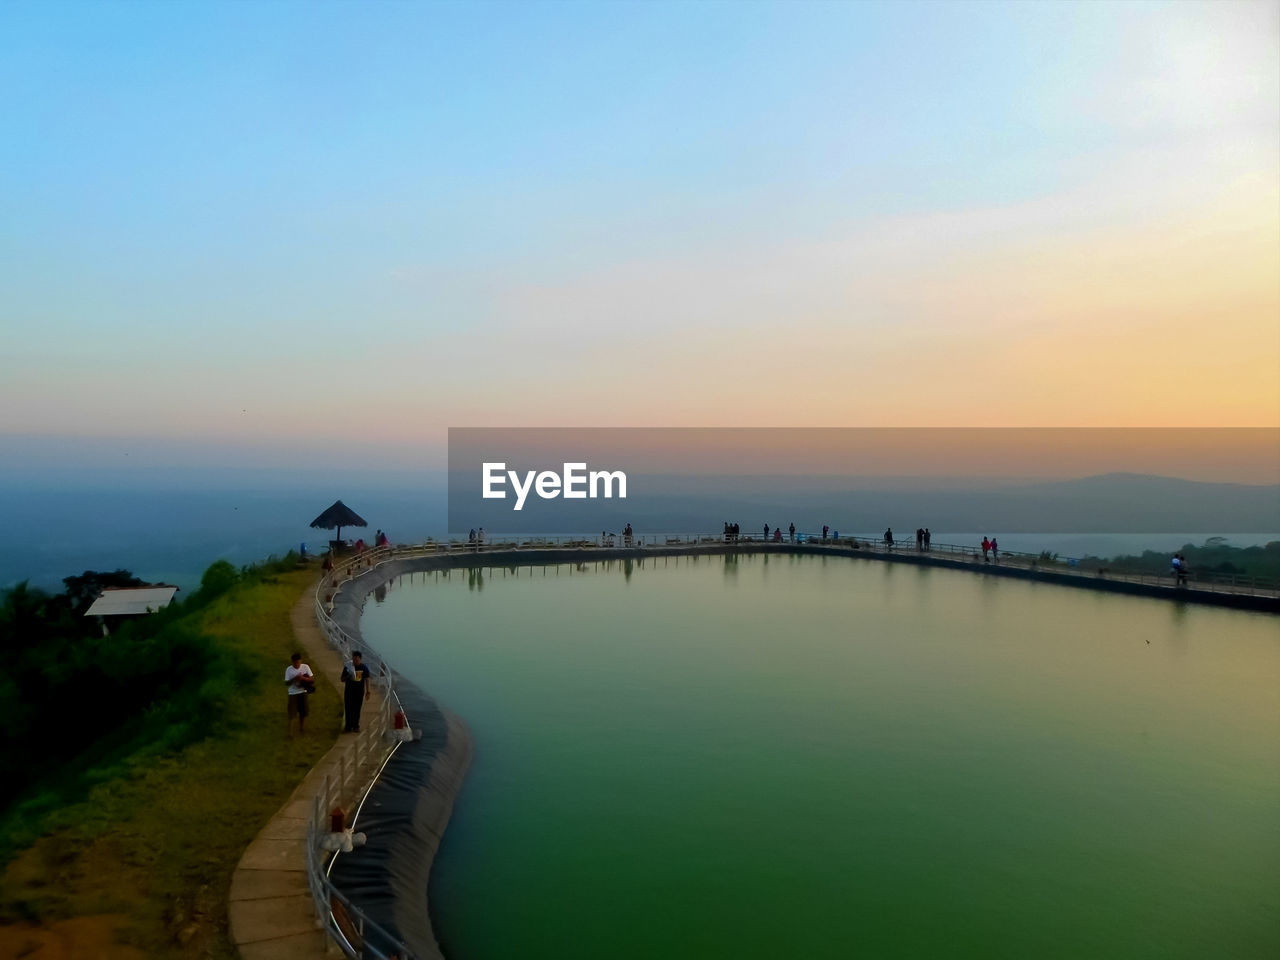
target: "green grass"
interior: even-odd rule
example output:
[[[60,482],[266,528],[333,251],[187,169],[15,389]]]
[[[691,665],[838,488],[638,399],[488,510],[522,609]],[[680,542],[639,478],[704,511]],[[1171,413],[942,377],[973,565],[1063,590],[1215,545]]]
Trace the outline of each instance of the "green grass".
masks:
[[[245,667],[242,682],[226,693],[227,716],[218,733],[175,751],[159,752],[150,741],[123,745],[88,770],[74,771],[74,790],[63,779],[12,809],[0,823],[0,843],[8,851],[0,888],[0,918],[41,922],[102,913],[122,913],[130,918],[121,935],[154,957],[235,957],[227,935],[226,899],[232,872],[247,845],[339,735],[341,702],[328,686],[315,696],[307,736],[290,740],[285,731],[283,671],[296,644],[288,613],[315,575],[314,569],[248,577],[194,615],[194,626]],[[92,717],[83,718],[87,732],[92,730]]]

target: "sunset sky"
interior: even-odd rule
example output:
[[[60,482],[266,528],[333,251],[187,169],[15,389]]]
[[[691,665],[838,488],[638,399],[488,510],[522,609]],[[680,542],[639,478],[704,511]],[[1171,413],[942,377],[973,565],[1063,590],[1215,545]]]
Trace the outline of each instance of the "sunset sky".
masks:
[[[336,445],[401,466],[443,450],[447,426],[1280,426],[1280,4],[1268,3],[983,4],[549,3],[97,3],[0,6],[0,204],[0,432],[74,446],[82,435],[274,462]]]

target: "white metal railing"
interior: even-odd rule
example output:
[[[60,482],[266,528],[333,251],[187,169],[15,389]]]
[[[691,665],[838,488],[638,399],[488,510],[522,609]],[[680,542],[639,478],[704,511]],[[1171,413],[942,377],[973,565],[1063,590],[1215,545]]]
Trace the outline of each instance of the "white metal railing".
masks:
[[[775,540],[772,528],[766,541],[762,528],[754,534],[744,533],[732,538],[722,533],[634,534],[630,537],[610,532],[594,536],[570,535],[487,535],[483,541],[452,539],[383,548],[365,561],[372,567],[394,558],[443,554],[481,554],[517,550],[556,549],[656,548],[734,543],[760,548],[802,545],[812,549],[849,548],[877,555],[938,555],[968,563],[983,563],[983,553],[979,544],[930,543],[927,547],[907,538],[892,539],[849,536],[823,538],[817,533],[797,532],[794,538],[784,530],[782,541]],[[1088,579],[1100,579],[1180,590],[1280,598],[1280,578],[1188,570],[1181,585],[1171,569],[1164,571],[1116,571],[1095,560],[1001,549],[984,562],[997,566],[1020,568]]]
[[[319,921],[333,943],[351,960],[415,960],[407,947],[368,916],[332,883],[330,872],[339,853],[329,854],[322,846],[330,810],[359,796],[359,803],[349,825],[354,826],[363,803],[379,774],[401,741],[390,738],[396,716],[402,713],[394,682],[394,674],[386,660],[363,644],[362,657],[379,696],[377,709],[370,715],[362,715],[361,731],[356,734],[351,752],[342,754],[336,770],[327,774],[322,788],[314,797],[306,838],[306,856],[308,883]],[[325,571],[315,591],[314,604],[317,622],[330,645],[336,648],[346,662],[356,647],[356,642],[332,617],[332,603],[339,587],[390,558],[391,549],[382,546],[344,559]]]

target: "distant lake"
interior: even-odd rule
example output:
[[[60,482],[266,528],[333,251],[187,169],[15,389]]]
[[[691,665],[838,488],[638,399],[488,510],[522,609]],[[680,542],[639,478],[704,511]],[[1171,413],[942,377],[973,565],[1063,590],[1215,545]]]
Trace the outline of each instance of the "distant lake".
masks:
[[[323,550],[333,532],[311,529],[308,523],[339,497],[369,522],[368,529],[343,529],[344,539],[365,535],[371,544],[376,527],[385,529],[399,541],[420,541],[444,524],[444,496],[437,490],[359,488],[345,485],[332,490],[269,488],[194,490],[112,489],[34,490],[28,488],[0,490],[4,505],[4,533],[14,547],[0,555],[0,589],[28,577],[34,585],[60,590],[62,578],[88,569],[112,570],[123,566],[149,582],[171,582],[188,591],[197,585],[204,570],[215,560],[226,559],[238,566],[295,550],[304,542],[313,553]]]
[[[256,488],[193,490],[79,488],[58,490],[0,486],[4,530],[12,548],[0,555],[0,589],[26,578],[44,588],[60,589],[62,578],[88,569],[105,570],[123,567],[151,582],[170,582],[190,591],[211,562],[225,558],[238,566],[298,548],[304,541],[312,552],[324,549],[331,532],[310,529],[308,523],[335,499],[341,498],[369,522],[369,529],[344,529],[344,537],[371,536],[376,528],[385,528],[396,542],[422,542],[427,536],[442,537],[445,526],[446,498],[440,487],[362,488],[347,484],[328,489]],[[1202,543],[1206,534],[1002,534],[998,531],[951,533],[934,531],[934,542],[978,543],[985,533],[997,535],[1003,549],[1039,552],[1046,549],[1064,556],[1105,555],[1149,549],[1172,550],[1189,542]],[[1240,546],[1267,543],[1280,535],[1228,533],[1230,543]],[[879,538],[882,529],[840,532]],[[701,531],[674,531],[680,533],[718,531],[721,521],[714,520]],[[914,531],[898,530],[898,536],[912,536]]]
[[[1274,617],[943,570],[836,557],[758,555],[473,570],[401,578],[364,612],[364,636],[401,670],[465,718],[476,736],[475,758],[434,869],[430,905],[447,954],[460,960],[505,960],[512,957],[612,958],[1083,957],[1259,957],[1280,955],[1280,642]]]

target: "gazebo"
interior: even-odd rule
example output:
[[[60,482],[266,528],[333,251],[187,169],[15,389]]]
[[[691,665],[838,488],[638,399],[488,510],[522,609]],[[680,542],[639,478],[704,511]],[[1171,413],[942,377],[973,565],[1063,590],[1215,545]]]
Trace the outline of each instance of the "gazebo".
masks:
[[[367,522],[338,499],[327,509],[311,522],[310,527],[320,529],[336,529],[335,539],[331,543],[331,547],[338,548],[341,544],[341,529],[345,526],[367,527]]]

